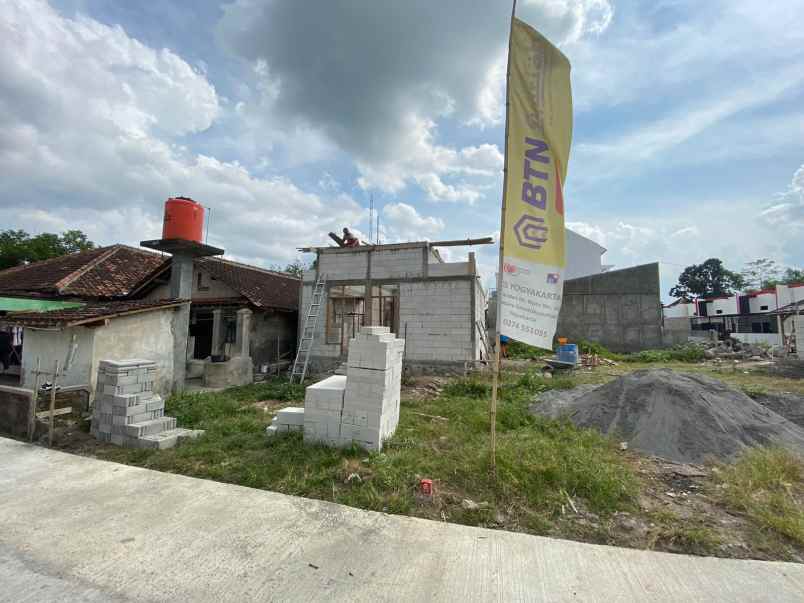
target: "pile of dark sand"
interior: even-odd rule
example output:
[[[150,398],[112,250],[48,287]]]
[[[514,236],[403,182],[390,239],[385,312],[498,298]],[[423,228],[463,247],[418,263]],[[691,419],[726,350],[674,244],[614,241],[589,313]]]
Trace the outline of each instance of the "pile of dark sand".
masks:
[[[684,463],[698,463],[710,458],[724,460],[732,458],[746,447],[776,444],[804,455],[804,429],[720,381],[701,375],[675,372],[669,369],[637,370],[573,399],[551,400],[531,407],[533,412],[553,417],[566,416],[577,426],[593,428],[627,442],[630,447],[645,453]]]
[[[790,392],[765,392],[751,396],[756,402],[791,421],[800,427],[804,428],[804,395]]]

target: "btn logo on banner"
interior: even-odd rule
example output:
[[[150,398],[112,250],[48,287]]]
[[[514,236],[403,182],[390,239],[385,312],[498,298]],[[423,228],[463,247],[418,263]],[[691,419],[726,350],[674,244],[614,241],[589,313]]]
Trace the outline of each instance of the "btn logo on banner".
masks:
[[[572,108],[569,60],[530,25],[513,18],[511,35],[510,77],[508,83],[508,134],[506,148],[507,177],[503,221],[504,242],[499,291],[499,328],[501,334],[542,348],[551,349],[561,306],[565,260],[564,208],[563,189],[572,135]]]

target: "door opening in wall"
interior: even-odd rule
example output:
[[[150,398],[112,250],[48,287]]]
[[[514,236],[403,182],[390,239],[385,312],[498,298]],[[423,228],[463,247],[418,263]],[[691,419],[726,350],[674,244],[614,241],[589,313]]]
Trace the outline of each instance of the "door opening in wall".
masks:
[[[386,326],[390,328],[391,332],[398,334],[397,323],[397,314],[399,291],[398,285],[372,286],[371,323],[372,326]]]
[[[22,365],[23,329],[20,327],[12,325],[0,325],[0,384],[7,385],[18,386],[22,384]]]
[[[365,323],[365,286],[332,286],[329,290],[327,305],[326,344],[338,344],[342,355],[348,351],[348,343]]]

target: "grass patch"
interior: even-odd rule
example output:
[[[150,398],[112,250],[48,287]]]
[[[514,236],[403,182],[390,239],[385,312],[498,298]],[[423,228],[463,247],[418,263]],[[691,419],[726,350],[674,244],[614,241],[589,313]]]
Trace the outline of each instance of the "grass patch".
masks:
[[[525,360],[536,359],[553,354],[553,351],[535,347],[519,341],[514,340],[510,340],[507,347],[508,359],[516,359]]]
[[[171,450],[151,451],[103,448],[98,454],[105,458],[161,470],[342,503],[361,508],[442,519],[473,525],[489,525],[500,510],[520,528],[543,534],[570,496],[598,514],[632,508],[638,489],[637,479],[609,440],[594,431],[577,429],[569,423],[533,417],[527,410],[535,394],[551,389],[575,386],[573,377],[544,380],[538,372],[502,376],[497,417],[497,480],[490,473],[488,409],[490,382],[485,378],[457,379],[447,384],[439,398],[402,402],[399,428],[380,454],[355,448],[339,450],[305,445],[299,433],[268,439],[263,432],[272,415],[253,405],[257,399],[282,399],[291,404],[301,404],[304,388],[279,380],[213,393],[183,395],[169,398],[166,409],[182,426],[206,429],[205,436]],[[427,477],[435,481],[436,498],[426,503],[417,497],[419,479]],[[482,504],[478,509],[464,509],[460,503],[467,498]]]
[[[717,553],[722,541],[715,530],[705,525],[699,520],[687,518],[683,519],[671,511],[663,510],[657,510],[647,514],[655,526],[652,530],[648,542],[648,547],[652,549],[659,548],[681,553],[701,555],[712,555]]]
[[[705,359],[704,348],[695,344],[684,344],[675,346],[669,349],[645,350],[637,353],[618,355],[617,359],[627,362],[650,363],[648,364],[661,363],[677,362],[690,363],[697,363],[701,362]]]
[[[779,448],[754,448],[746,451],[734,464],[722,467],[717,474],[721,501],[729,508],[746,515],[763,528],[772,530],[791,539],[800,545],[804,543],[804,519],[802,475],[804,475],[804,462],[794,454]]]

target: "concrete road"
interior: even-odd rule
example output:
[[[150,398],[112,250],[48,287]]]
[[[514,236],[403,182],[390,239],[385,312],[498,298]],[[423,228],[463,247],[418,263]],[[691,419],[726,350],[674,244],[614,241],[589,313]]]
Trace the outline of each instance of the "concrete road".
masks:
[[[0,438],[0,601],[322,601],[519,601],[804,601],[804,565],[700,558],[586,544],[373,513],[334,504],[119,465],[61,453]]]

